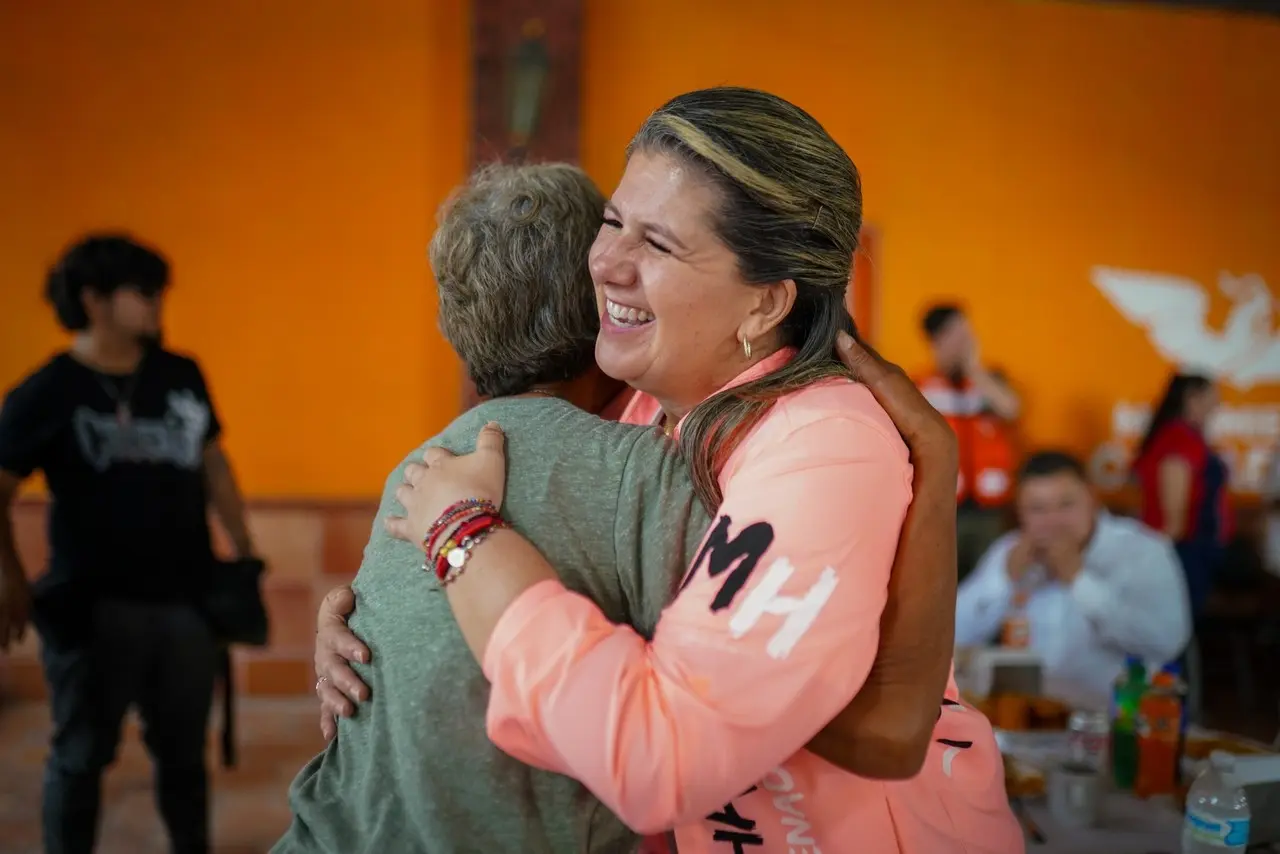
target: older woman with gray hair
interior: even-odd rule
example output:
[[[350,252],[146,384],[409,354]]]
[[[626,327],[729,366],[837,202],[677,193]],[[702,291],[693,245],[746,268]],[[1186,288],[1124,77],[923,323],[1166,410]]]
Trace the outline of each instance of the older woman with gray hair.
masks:
[[[470,410],[427,444],[469,450],[485,422],[498,418],[511,425],[511,453],[524,462],[521,477],[513,478],[508,508],[512,524],[536,538],[563,568],[565,582],[620,620],[651,632],[684,556],[696,546],[708,522],[675,453],[659,435],[595,417],[622,387],[595,368],[592,346],[599,325],[585,260],[602,215],[604,199],[588,177],[570,165],[483,168],[448,202],[429,251],[439,291],[439,323],[486,403]],[[361,604],[351,623],[375,654],[372,664],[358,668],[378,699],[342,725],[336,739],[300,773],[289,792],[295,819],[276,852],[485,852],[634,851],[640,840],[576,781],[528,767],[492,746],[482,727],[488,686],[458,631],[448,605],[417,546],[397,540],[383,530],[383,519],[400,510],[393,493],[414,453],[391,473],[354,587]],[[643,482],[647,497],[634,504],[628,496],[634,483]],[[658,562],[669,564],[667,573],[651,571]]]

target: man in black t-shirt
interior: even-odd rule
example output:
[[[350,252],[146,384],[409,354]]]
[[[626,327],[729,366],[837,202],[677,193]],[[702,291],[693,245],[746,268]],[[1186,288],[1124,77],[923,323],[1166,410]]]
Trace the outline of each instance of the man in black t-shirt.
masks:
[[[0,411],[0,649],[21,636],[29,613],[41,637],[41,659],[49,688],[54,731],[43,791],[44,847],[49,854],[88,854],[95,844],[102,772],[113,761],[125,712],[135,705],[144,721],[144,739],[156,766],[156,796],[176,853],[208,852],[208,792],[205,739],[215,675],[216,644],[196,605],[214,568],[207,509],[212,503],[241,558],[253,554],[240,497],[219,441],[220,425],[200,369],[194,360],[165,350],[159,344],[161,301],[169,282],[168,263],[159,254],[123,235],[94,235],[71,246],[49,273],[45,291],[62,326],[75,336],[70,350],[57,354],[9,392]],[[10,507],[20,481],[42,470],[50,491],[48,571],[29,587],[14,547]]]

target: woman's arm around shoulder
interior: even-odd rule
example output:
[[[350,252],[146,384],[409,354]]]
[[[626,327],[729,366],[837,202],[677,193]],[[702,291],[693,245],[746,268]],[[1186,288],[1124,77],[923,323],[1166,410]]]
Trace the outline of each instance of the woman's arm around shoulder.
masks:
[[[889,573],[910,494],[911,469],[901,437],[864,387],[808,389],[769,415],[730,459],[723,506],[650,644],[628,628],[608,623],[593,604],[550,580],[531,586],[510,604],[490,635],[484,656],[485,671],[493,682],[488,723],[494,743],[521,759],[580,779],[633,828],[646,833],[700,818],[739,793],[796,752],[856,695],[873,663]],[[479,554],[487,567],[501,567],[504,560],[532,560],[513,537],[497,538]]]

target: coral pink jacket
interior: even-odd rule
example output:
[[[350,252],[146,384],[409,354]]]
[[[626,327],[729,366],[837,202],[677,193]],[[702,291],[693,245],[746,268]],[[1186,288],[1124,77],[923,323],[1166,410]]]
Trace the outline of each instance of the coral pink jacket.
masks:
[[[652,642],[605,619],[595,604],[550,580],[524,592],[501,617],[485,652],[483,667],[493,685],[486,727],[496,745],[529,764],[578,778],[628,824],[642,834],[674,829],[680,852],[920,854],[1022,852],[1025,844],[1005,798],[1002,763],[986,718],[960,704],[951,684],[924,772],[912,781],[889,783],[856,778],[802,748],[860,690],[878,650],[878,628],[902,522],[911,497],[911,470],[905,446],[891,421],[864,386],[832,379],[786,397],[745,437],[718,475],[725,501],[676,598],[664,612]],[[637,394],[623,420],[651,424],[659,408],[652,398]],[[759,364],[732,383],[741,383],[775,369],[793,354],[784,351]]]

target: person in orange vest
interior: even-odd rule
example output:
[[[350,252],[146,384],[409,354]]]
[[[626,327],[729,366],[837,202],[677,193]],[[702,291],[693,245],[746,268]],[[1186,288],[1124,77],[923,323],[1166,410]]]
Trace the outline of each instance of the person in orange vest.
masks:
[[[959,455],[957,542],[959,579],[966,577],[989,547],[1008,527],[1008,513],[1017,462],[1012,426],[1020,412],[1021,400],[998,371],[989,370],[980,362],[976,338],[962,308],[953,304],[936,304],[926,311],[922,325],[934,358],[933,370],[917,379],[917,385],[932,405],[945,417],[957,436]]]

